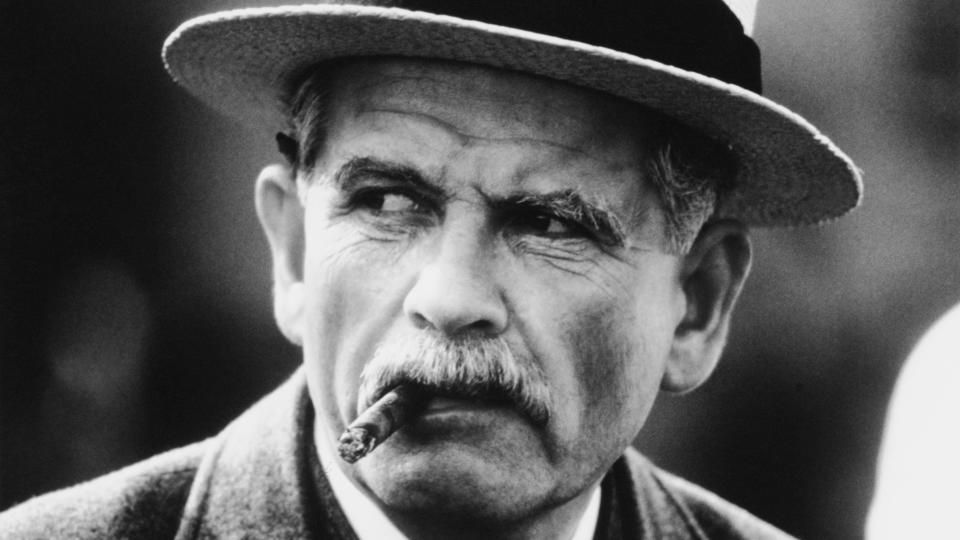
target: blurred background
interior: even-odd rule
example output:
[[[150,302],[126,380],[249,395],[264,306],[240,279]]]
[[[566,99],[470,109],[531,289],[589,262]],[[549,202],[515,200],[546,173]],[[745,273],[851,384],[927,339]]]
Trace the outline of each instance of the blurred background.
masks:
[[[270,134],[251,132],[212,113],[176,87],[163,71],[158,52],[166,35],[188,16],[244,4],[238,1],[90,2],[1,0],[0,13],[0,510],[38,493],[87,479],[160,451],[211,435],[296,368],[300,351],[285,343],[272,322],[268,252],[253,211],[253,181],[261,167],[277,158]],[[728,350],[712,380],[694,394],[661,400],[636,444],[662,465],[711,489],[794,534],[809,538],[859,538],[873,489],[875,460],[888,398],[901,363],[924,329],[960,298],[960,166],[960,3],[949,0],[878,2],[871,0],[760,0],[755,35],[764,53],[766,94],[808,118],[846,150],[866,173],[865,204],[847,219],[819,228],[755,232],[756,263],[737,314]]]

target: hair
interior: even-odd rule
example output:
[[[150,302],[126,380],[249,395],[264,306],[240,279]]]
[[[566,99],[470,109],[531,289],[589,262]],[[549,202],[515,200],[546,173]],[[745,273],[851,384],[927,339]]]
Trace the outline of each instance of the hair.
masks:
[[[714,216],[721,196],[732,186],[736,176],[736,162],[731,151],[728,147],[665,115],[641,105],[637,105],[654,130],[644,143],[653,150],[644,170],[644,176],[658,196],[665,218],[666,249],[672,253],[682,254],[689,251],[702,227]],[[296,87],[289,100],[289,133],[279,133],[277,139],[279,148],[297,173],[310,174],[325,144],[326,127],[329,119],[331,86],[338,62],[331,62],[313,70],[310,76]]]
[[[722,195],[731,188],[735,180],[737,171],[736,162],[732,152],[728,147],[675,120],[654,111],[648,111],[656,127],[649,143],[654,152],[645,167],[646,179],[657,194],[664,214],[667,248],[670,252],[682,254],[689,251],[702,227],[714,217]]]
[[[335,75],[335,62],[314,70],[312,75],[299,85],[288,101],[290,105],[289,112],[290,134],[278,134],[278,141],[280,149],[296,172],[308,174],[312,172],[314,166],[325,143],[326,129],[329,120],[332,80]],[[285,137],[286,143],[281,142]]]

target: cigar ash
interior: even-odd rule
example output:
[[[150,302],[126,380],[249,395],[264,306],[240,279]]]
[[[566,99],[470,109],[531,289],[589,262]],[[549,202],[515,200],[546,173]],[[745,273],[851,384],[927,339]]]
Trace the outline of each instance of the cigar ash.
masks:
[[[428,393],[412,384],[401,384],[386,393],[372,405],[360,414],[347,428],[338,440],[338,452],[345,461],[353,463],[366,456],[398,430],[405,425],[424,409],[430,397]]]

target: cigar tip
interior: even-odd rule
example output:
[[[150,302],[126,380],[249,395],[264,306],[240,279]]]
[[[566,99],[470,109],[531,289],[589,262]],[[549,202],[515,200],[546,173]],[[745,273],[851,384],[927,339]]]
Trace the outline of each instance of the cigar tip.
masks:
[[[370,435],[368,431],[362,428],[349,428],[339,437],[337,450],[341,458],[350,463],[354,463],[368,454],[372,450],[376,443],[376,439]]]

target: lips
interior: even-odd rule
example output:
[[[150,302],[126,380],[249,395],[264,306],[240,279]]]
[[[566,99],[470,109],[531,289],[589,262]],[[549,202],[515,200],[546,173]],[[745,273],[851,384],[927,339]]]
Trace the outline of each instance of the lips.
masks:
[[[424,410],[423,415],[430,414],[464,411],[464,412],[506,407],[510,404],[502,399],[484,399],[452,397],[439,395],[431,399]]]
[[[430,399],[424,410],[406,426],[404,433],[422,442],[443,440],[448,441],[458,441],[462,443],[476,443],[491,436],[492,430],[499,431],[509,424],[523,421],[524,417],[511,402],[500,400],[496,400],[442,396],[437,396]]]
[[[489,384],[470,385],[454,384],[443,386],[432,385],[406,379],[401,379],[376,390],[361,408],[365,408],[376,401],[392,388],[400,384],[413,385],[417,387],[422,391],[433,396],[427,407],[428,411],[433,407],[447,408],[452,407],[467,407],[472,408],[496,406],[503,407],[516,405],[505,390]]]
[[[411,422],[423,429],[434,429],[478,427],[494,421],[491,415],[497,416],[522,414],[515,403],[502,391],[481,386],[461,386],[441,388],[406,381],[407,385],[416,384],[419,391],[424,392],[430,396],[426,405]]]

